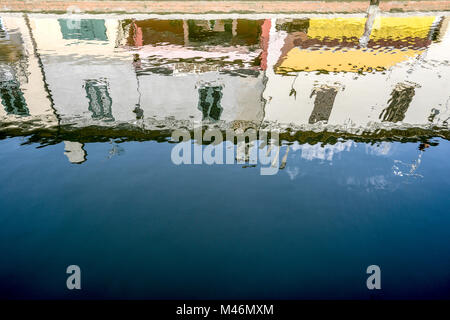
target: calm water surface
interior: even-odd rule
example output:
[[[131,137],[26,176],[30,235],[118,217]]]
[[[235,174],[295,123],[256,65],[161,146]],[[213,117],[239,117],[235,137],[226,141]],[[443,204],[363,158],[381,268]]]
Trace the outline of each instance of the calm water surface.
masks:
[[[411,14],[379,14],[369,19],[364,15],[251,16],[247,15],[172,16],[0,14],[0,282],[0,298],[201,298],[338,299],[450,298],[450,160],[450,46],[449,15],[436,13]],[[277,174],[261,175],[261,164],[236,161],[232,164],[173,164],[173,131],[182,129],[191,132],[196,128],[240,131],[249,129],[275,131],[280,135]],[[75,263],[82,269],[82,291],[66,289],[66,267]],[[379,264],[382,274],[382,290],[368,291],[366,267]],[[192,149],[206,147],[194,139],[183,142]],[[219,147],[234,147],[234,143],[224,141]]]

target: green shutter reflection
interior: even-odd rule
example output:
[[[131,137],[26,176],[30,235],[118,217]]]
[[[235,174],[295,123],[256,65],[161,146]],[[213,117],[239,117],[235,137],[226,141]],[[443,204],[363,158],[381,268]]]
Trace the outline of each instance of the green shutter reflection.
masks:
[[[83,19],[79,20],[63,19],[58,19],[63,37],[63,39],[95,40],[102,41],[107,41],[108,39],[106,33],[105,21],[102,19]]]
[[[115,120],[112,114],[112,100],[109,95],[107,82],[103,79],[99,80],[86,80],[85,85],[86,95],[89,100],[89,105],[88,109],[92,112],[92,119],[96,120],[111,121]]]
[[[29,111],[26,104],[23,94],[18,83],[14,80],[5,81],[1,82],[0,87],[1,102],[5,109],[8,114],[20,115],[24,116],[29,115]]]
[[[204,87],[199,89],[199,102],[198,109],[202,112],[203,116],[203,120],[210,120],[215,121],[219,120],[223,110],[220,103],[222,96],[222,86],[213,86],[215,87],[209,86],[211,87]]]

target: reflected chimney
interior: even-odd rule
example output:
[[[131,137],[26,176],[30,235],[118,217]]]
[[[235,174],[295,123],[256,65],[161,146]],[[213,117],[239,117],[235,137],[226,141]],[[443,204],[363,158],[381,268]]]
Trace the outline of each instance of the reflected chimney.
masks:
[[[64,153],[67,157],[70,162],[74,164],[80,164],[86,161],[87,154],[85,150],[84,149],[84,144],[77,142],[68,141],[64,141],[65,148],[64,149]]]

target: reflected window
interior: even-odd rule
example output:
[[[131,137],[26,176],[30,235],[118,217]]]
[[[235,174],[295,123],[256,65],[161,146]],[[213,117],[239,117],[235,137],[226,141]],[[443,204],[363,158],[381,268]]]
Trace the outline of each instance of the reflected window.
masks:
[[[22,115],[29,115],[29,110],[25,101],[23,94],[17,81],[10,80],[8,81],[2,81],[0,84],[0,88],[1,102],[4,107],[7,114]]]
[[[305,18],[303,19],[295,19],[289,20],[281,19],[277,19],[276,30],[279,31],[285,31],[288,33],[298,32],[302,32],[307,34],[310,24],[310,20],[309,18]]]
[[[263,23],[264,25],[265,20],[257,20],[237,19],[234,23],[236,25],[232,42],[233,45],[243,45],[248,46],[259,45],[261,40],[262,29]]]
[[[206,45],[221,45],[228,44],[231,42],[233,35],[233,31],[232,20],[188,20],[189,34],[188,39],[191,44]]]
[[[137,46],[154,45],[163,45],[167,44],[200,46],[209,45],[226,46],[233,45],[252,46],[259,47],[262,26],[265,20],[230,19],[200,20],[165,20],[155,19],[137,20],[127,19],[120,22],[118,41],[121,45]]]
[[[121,22],[121,28],[122,32],[119,36],[119,42],[131,46],[138,46],[162,44],[166,43],[180,45],[184,45],[184,37],[183,20],[161,20],[157,19],[139,20],[134,20],[128,19]]]
[[[89,100],[89,109],[92,113],[92,119],[97,120],[114,121],[114,118],[112,114],[112,100],[110,97],[108,90],[108,83],[103,79],[98,80],[86,80],[85,85],[86,95]]]
[[[410,84],[399,83],[395,88],[391,94],[391,97],[388,102],[388,106],[383,110],[379,117],[383,122],[398,122],[403,120],[412,100],[415,93],[415,86]]]
[[[208,45],[227,46],[232,45],[253,46],[258,47],[260,42],[261,28],[264,20],[229,19],[225,20],[221,20],[188,20],[188,39],[190,44],[195,45]]]
[[[211,120],[215,121],[219,120],[223,110],[221,106],[222,90],[222,86],[207,86],[199,89],[199,102],[198,109],[202,112],[203,120]]]
[[[63,39],[93,40],[103,41],[107,41],[105,22],[103,19],[83,19],[79,20],[65,19],[58,19],[63,37]]]
[[[310,116],[309,120],[309,124],[313,124],[322,121],[328,121],[332,110],[336,95],[337,95],[338,88],[334,87],[327,86],[323,86],[314,89],[310,97],[316,96],[314,103],[314,108]]]

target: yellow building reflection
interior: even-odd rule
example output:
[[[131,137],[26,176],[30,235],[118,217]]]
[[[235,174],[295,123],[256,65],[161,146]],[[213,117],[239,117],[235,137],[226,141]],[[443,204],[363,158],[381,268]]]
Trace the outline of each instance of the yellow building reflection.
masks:
[[[433,23],[436,19],[436,16],[424,16],[420,17],[376,17],[367,47],[359,47],[359,42],[365,31],[365,18],[309,19],[307,30],[289,35],[285,41],[285,46],[294,46],[288,50],[284,47],[286,54],[281,56],[276,66],[276,73],[287,73],[295,71],[353,72],[370,72],[375,70],[382,71],[410,58],[420,55],[431,44],[430,34]]]

